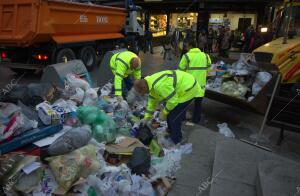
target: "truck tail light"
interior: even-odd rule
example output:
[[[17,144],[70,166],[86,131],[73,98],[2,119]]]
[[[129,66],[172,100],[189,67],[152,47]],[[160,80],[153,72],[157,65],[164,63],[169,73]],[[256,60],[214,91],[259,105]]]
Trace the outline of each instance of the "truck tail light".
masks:
[[[48,60],[49,56],[48,58],[48,55],[42,54],[36,54],[38,55],[34,55],[34,58],[38,60]]]
[[[2,52],[0,53],[1,57],[2,58],[4,59],[7,58],[7,52]]]

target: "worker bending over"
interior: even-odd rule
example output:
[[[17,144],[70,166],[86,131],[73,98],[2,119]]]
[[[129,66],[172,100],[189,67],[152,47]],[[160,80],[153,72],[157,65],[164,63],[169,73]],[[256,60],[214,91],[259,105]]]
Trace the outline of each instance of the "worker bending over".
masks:
[[[208,54],[207,54],[203,52],[198,48],[196,48],[196,42],[191,39],[187,41],[186,45],[188,52],[183,55],[180,61],[178,69],[182,71],[184,71],[193,75],[197,81],[200,87],[200,92],[199,96],[195,99],[195,105],[193,115],[193,119],[192,119],[194,123],[200,123],[201,117],[201,111],[202,99],[205,95],[206,81],[208,70],[211,64],[211,60]]]
[[[122,94],[125,98],[127,92],[132,88],[133,84],[131,78],[130,80],[130,75],[133,75],[134,80],[137,80],[141,78],[141,61],[139,57],[134,53],[130,51],[123,51],[125,52],[120,52],[113,55],[110,60],[110,66],[112,71],[114,75],[114,91],[116,98],[117,96],[118,101],[122,101],[123,99]]]
[[[134,83],[134,87],[136,91],[142,95],[149,94],[146,112],[143,121],[147,122],[152,119],[154,111],[155,111],[159,103],[164,103],[164,109],[160,112],[159,116],[160,120],[167,120],[168,127],[171,138],[175,144],[179,143],[182,139],[181,126],[182,121],[185,119],[186,111],[188,106],[193,99],[200,96],[200,87],[194,77],[190,74],[177,70],[165,70],[146,77],[144,79],[138,80]]]

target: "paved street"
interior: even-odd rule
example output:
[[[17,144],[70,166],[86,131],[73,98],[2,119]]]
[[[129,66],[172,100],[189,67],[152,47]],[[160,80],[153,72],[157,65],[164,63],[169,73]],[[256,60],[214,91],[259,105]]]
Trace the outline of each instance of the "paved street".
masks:
[[[254,133],[257,133],[263,120],[263,116],[242,110],[238,108],[227,105],[208,99],[204,99],[203,106],[203,119],[202,128],[198,126],[185,126],[184,131],[188,132],[191,137],[189,139],[193,144],[193,154],[187,159],[192,161],[188,161],[184,160],[183,167],[179,172],[180,176],[187,176],[192,174],[194,170],[198,171],[197,164],[205,159],[209,160],[206,155],[198,155],[205,153],[200,143],[206,140],[202,138],[197,139],[197,131],[208,128],[216,132],[218,131],[217,124],[220,123],[227,122],[229,126],[235,134],[237,139],[245,139],[249,140],[249,136]],[[280,131],[276,128],[266,126],[264,133],[271,140],[266,146],[273,149],[277,153],[295,160],[300,160],[300,135],[286,132],[284,140],[280,146],[275,145]],[[143,75],[154,73],[160,70],[171,69],[175,69],[179,59],[173,58],[171,61],[167,60],[163,60],[161,53],[161,48],[155,48],[154,55],[148,54],[150,53],[140,55],[143,63]],[[173,188],[178,193],[174,195],[187,195],[182,193],[188,193],[195,194],[197,191],[202,179],[196,182],[189,181],[187,177],[182,177],[188,180],[180,179]],[[19,76],[14,75],[10,70],[1,68],[0,71],[0,86],[3,87],[9,83],[13,79],[17,80]],[[19,84],[34,82],[39,82],[39,76],[31,75],[26,75],[19,80]],[[101,73],[97,67],[91,74],[95,84],[100,85],[98,81],[99,77],[104,77],[105,73]],[[203,168],[202,173],[207,168]]]
[[[232,106],[223,104],[209,99],[204,99],[203,106],[203,126],[204,126],[218,132],[217,124],[220,123],[227,122],[229,126],[236,135],[237,138],[249,139],[249,137],[252,133],[256,133],[259,129],[263,120],[263,116],[248,112]],[[275,145],[279,133],[279,129],[266,126],[264,132],[270,139],[270,143],[265,146],[273,148],[277,151],[291,157],[295,158],[300,157],[300,149],[299,147],[300,135],[287,132],[285,139],[280,147]],[[175,69],[180,59],[174,58],[171,60],[163,60],[163,56],[161,53],[163,47],[155,47],[153,55],[149,53],[144,54],[142,51],[140,54],[143,64],[142,75],[148,75],[161,70],[171,69]],[[33,82],[39,82],[40,76],[27,74],[23,76],[16,75],[11,71],[5,68],[0,68],[0,87],[3,88],[13,80],[15,82],[17,79],[19,84],[27,84]],[[109,74],[102,73],[99,71],[99,67],[98,67],[92,71],[91,76],[95,86],[103,85],[103,82],[99,82],[99,78],[104,78]],[[232,53],[230,58],[238,58],[239,53]],[[105,81],[109,79],[108,78],[103,80]]]

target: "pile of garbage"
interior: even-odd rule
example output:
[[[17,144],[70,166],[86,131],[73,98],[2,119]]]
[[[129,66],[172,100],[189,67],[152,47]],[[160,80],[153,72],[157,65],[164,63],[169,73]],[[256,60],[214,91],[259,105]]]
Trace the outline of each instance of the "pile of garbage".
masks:
[[[227,64],[222,61],[219,61],[211,65],[211,69],[215,71],[209,73],[206,88],[210,90],[242,99],[248,100],[250,103],[254,98],[261,90],[272,78],[272,74],[260,69],[257,65],[254,56],[251,54],[244,54],[242,53],[239,60],[232,64]]]
[[[60,89],[47,84],[32,84],[24,86],[17,86],[3,98],[0,107],[0,195],[16,195],[21,194],[40,195],[64,195],[68,194],[93,196],[100,195],[165,195],[170,189],[176,177],[176,172],[180,167],[180,161],[183,154],[192,153],[192,144],[176,145],[166,136],[167,123],[158,120],[158,111],[150,124],[144,126],[139,123],[144,114],[147,98],[138,96],[134,91],[129,92],[127,101],[118,102],[112,94],[112,83],[108,83],[101,88],[91,88],[88,82],[73,74],[67,74],[65,82],[65,89]]]

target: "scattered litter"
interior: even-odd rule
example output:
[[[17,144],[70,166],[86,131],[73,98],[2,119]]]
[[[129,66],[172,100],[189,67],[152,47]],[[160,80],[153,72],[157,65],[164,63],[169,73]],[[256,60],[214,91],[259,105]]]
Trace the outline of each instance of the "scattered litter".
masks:
[[[211,65],[211,69],[215,71],[209,74],[207,81],[206,88],[210,90],[238,98],[248,100],[250,103],[255,97],[267,83],[271,80],[272,76],[269,72],[260,71],[255,60],[254,55],[250,54],[246,54],[242,53],[240,56],[240,59],[232,64],[227,64],[222,61],[216,63]]]
[[[217,124],[217,126],[219,129],[219,133],[225,136],[225,137],[234,138],[235,138],[235,135],[234,134],[228,126],[228,125],[227,123],[223,123],[221,124]]]
[[[12,195],[16,194],[40,196],[59,195],[87,195],[91,196],[102,195],[116,196],[121,195],[139,195],[143,196],[166,195],[170,189],[176,172],[180,166],[181,155],[192,152],[192,144],[182,145],[175,145],[167,135],[167,123],[158,119],[159,111],[155,112],[153,120],[149,122],[147,126],[139,126],[144,116],[147,102],[147,96],[140,96],[132,89],[128,94],[127,101],[118,102],[112,95],[113,84],[109,82],[101,88],[92,88],[90,84],[75,74],[67,74],[65,80],[65,87],[55,88],[50,85],[43,85],[33,84],[29,86],[23,85],[24,90],[19,87],[6,98],[7,102],[0,102],[0,163],[0,194]],[[22,99],[18,98],[27,95]]]
[[[188,121],[184,124],[187,126],[195,126],[195,124],[191,122]]]

